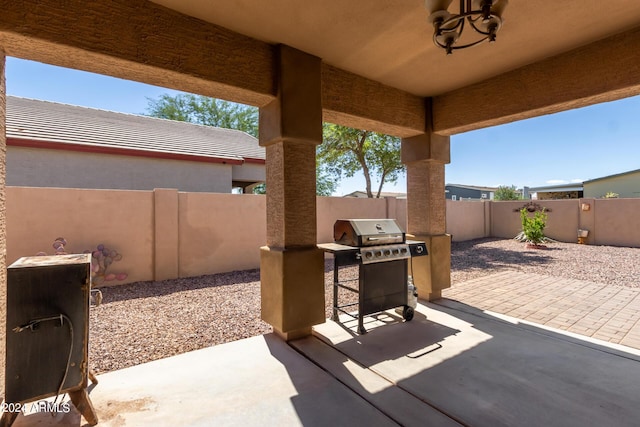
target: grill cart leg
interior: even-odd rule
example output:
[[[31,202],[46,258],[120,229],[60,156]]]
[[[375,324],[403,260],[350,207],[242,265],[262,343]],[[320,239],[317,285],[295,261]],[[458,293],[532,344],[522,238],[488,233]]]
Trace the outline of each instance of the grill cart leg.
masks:
[[[333,314],[331,320],[336,321],[339,319],[338,314],[338,290],[339,276],[338,267],[339,269],[337,255],[334,255],[333,290]]]
[[[367,333],[367,332],[363,325],[363,316],[360,312],[358,315],[358,334],[362,335]]]
[[[358,334],[362,335],[367,333],[367,332],[363,325],[364,309],[364,293],[365,295],[364,289],[363,270],[363,266],[361,263],[359,266],[359,293],[358,316]]]

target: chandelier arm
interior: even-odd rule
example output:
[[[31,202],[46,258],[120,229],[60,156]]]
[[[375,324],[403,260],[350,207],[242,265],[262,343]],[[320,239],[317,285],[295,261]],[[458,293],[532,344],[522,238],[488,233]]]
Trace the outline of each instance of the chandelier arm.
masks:
[[[475,21],[483,17],[481,9],[473,11],[468,11],[462,12],[457,15],[452,15],[447,19],[441,22],[440,25],[443,26],[449,25],[454,22],[458,22],[466,18],[469,20],[473,17]],[[496,17],[495,14],[491,16]]]
[[[465,25],[465,20],[463,19],[461,19],[461,23],[459,28],[457,32],[458,34],[458,38],[462,35]]]
[[[476,15],[478,16],[473,17],[473,15],[468,16],[466,17],[469,22],[476,22],[484,17],[480,14]]]
[[[474,46],[479,44],[487,40],[488,40],[489,36],[487,35],[478,40],[474,42],[459,46],[450,45],[449,49],[456,50]],[[445,49],[449,48],[446,44],[441,43],[437,38],[436,34],[434,34],[433,37],[433,41],[435,45],[441,48]]]
[[[488,36],[492,33],[489,31],[484,31],[476,27],[475,23],[471,21],[469,21],[469,22],[472,27],[476,32],[486,36]]]
[[[447,46],[439,42],[439,40],[437,38],[437,33],[434,33],[433,36],[433,41],[435,45],[441,48],[447,49]]]
[[[441,22],[439,27],[440,31],[445,32],[451,32],[455,31],[462,25],[464,25],[464,19],[456,16],[455,17],[447,19],[446,21]],[[455,22],[455,25],[451,27],[447,28],[442,28],[453,23]]]
[[[460,49],[471,47],[479,44],[489,39],[489,36],[486,36],[476,41],[465,45],[459,46],[451,46],[451,49],[455,50]]]

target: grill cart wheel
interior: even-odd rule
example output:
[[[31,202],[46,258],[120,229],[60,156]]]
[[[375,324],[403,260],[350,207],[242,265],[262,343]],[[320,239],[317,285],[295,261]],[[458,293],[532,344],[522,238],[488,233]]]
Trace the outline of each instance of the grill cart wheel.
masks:
[[[406,321],[410,321],[413,319],[414,315],[414,310],[413,308],[409,306],[405,306],[403,310],[403,317]]]

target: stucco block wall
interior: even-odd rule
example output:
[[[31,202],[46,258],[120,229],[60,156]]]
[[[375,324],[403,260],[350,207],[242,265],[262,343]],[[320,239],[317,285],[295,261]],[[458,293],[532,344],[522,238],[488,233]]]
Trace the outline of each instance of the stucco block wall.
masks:
[[[592,211],[593,219],[593,235],[589,237],[588,242],[592,244],[636,247],[640,247],[640,220],[637,213],[640,212],[640,199],[597,199],[593,201]]]
[[[245,195],[194,193],[179,193],[179,276],[185,277],[237,270],[258,268],[260,259],[259,248],[266,242],[266,197],[258,195]]]
[[[618,193],[620,198],[640,198],[640,171],[636,172],[608,178],[599,179],[593,182],[584,182],[584,197],[593,198],[602,198],[609,192]]]
[[[547,225],[545,229],[545,235],[559,241],[566,242],[577,242],[577,231],[579,227],[579,204],[577,200],[572,200],[559,200],[547,201],[539,204],[551,210],[547,214]]]
[[[477,201],[455,201],[447,200],[446,205],[446,213],[447,233],[452,235],[452,241],[463,241],[487,237],[490,235],[490,204],[485,202]]]
[[[578,200],[547,200],[543,201],[537,201],[537,204],[549,210],[547,213],[547,225],[545,229],[545,235],[553,239],[565,242],[573,242],[577,241],[577,230],[579,227],[579,204]],[[528,201],[509,201],[491,202],[491,235],[495,237],[508,238],[514,238],[522,229],[520,215],[518,211],[514,211],[522,208]]]
[[[266,200],[265,196],[191,192],[162,189],[150,191],[104,190],[16,187],[6,187],[7,262],[11,263],[23,256],[30,256],[42,251],[53,254],[52,241],[58,237],[66,237],[70,252],[81,252],[102,243],[119,251],[124,257],[112,265],[111,272],[126,272],[129,276],[124,282],[109,282],[105,285],[201,275],[256,268],[260,265],[260,247],[266,243]],[[586,199],[546,201],[540,205],[550,208],[547,235],[562,242],[577,242],[577,228],[589,229],[588,244],[640,247],[640,227],[635,226],[640,205],[640,199]],[[447,230],[456,242],[485,237],[513,238],[521,229],[519,213],[513,211],[525,205],[525,201],[501,202],[449,202],[447,206]],[[333,223],[340,218],[396,218],[402,227],[406,227],[406,199],[367,199],[332,197],[317,197],[317,242],[333,242]],[[589,205],[589,210],[582,210],[582,205]]]
[[[390,212],[389,217],[396,219],[401,227],[406,231],[407,229],[407,199],[396,199],[395,208],[395,216]]]
[[[521,223],[519,213],[513,211],[522,207],[527,201],[501,201],[499,202],[491,202],[491,234],[493,237],[506,238],[514,238],[521,230]]]
[[[105,282],[105,285],[127,283],[140,280],[150,280],[153,276],[153,193],[137,191],[113,191],[45,188],[7,187],[6,191],[7,233],[7,261],[9,265],[23,256],[32,256],[41,251],[50,254],[56,253],[51,244],[58,237],[64,237],[68,243],[66,248],[68,253],[80,253],[88,249],[93,249],[101,243],[121,253],[123,257],[121,261],[115,262],[107,271],[128,273],[128,278],[122,282]]]
[[[181,191],[230,193],[232,181],[232,166],[223,164],[184,161],[89,153],[10,146],[7,150],[7,185],[18,186],[101,189],[150,190],[157,188],[177,188]]]
[[[97,190],[56,188],[8,187],[7,194],[8,262],[11,263],[23,256],[31,256],[41,251],[53,254],[52,242],[56,237],[63,237],[69,242],[67,249],[71,252],[81,252],[102,243],[121,252],[123,260],[113,264],[110,271],[125,272],[130,276],[125,281],[104,283],[112,285],[141,281],[193,276],[238,270],[259,268],[260,248],[266,242],[266,197],[258,195],[242,195],[195,192],[178,192],[161,188],[153,191]],[[401,225],[406,224],[406,200],[398,200],[319,197],[317,205],[319,243],[333,241],[333,224],[337,218],[385,218],[389,209],[404,216],[399,221]]]

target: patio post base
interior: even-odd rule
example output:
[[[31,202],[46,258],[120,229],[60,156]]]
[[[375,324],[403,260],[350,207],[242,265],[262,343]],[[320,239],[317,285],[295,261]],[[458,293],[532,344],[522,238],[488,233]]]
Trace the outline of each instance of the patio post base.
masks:
[[[408,238],[426,242],[427,248],[429,256],[417,257],[411,258],[410,273],[413,277],[414,285],[417,287],[419,299],[431,301],[441,298],[441,291],[450,287],[451,283],[450,275],[451,257],[451,235],[447,234],[441,235],[407,235]]]
[[[324,283],[324,253],[316,247],[296,248],[289,249],[271,248],[266,246],[261,248],[260,278],[261,282],[261,319],[273,326],[275,332],[286,340],[294,339],[310,335],[312,326],[325,322]]]

